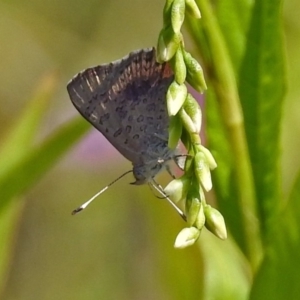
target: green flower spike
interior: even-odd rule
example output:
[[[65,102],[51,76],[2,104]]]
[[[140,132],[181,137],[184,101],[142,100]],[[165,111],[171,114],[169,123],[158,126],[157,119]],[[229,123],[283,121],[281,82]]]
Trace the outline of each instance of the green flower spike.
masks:
[[[188,227],[190,228],[185,228],[181,230],[177,237],[175,241],[174,247],[180,249],[185,248],[192,245],[196,242],[200,235],[200,231],[197,228],[193,227]]]
[[[205,225],[205,227],[215,235],[224,241],[227,237],[227,232],[225,222],[223,217],[219,211],[213,208],[209,205],[206,205],[204,209],[204,213],[206,218]]]

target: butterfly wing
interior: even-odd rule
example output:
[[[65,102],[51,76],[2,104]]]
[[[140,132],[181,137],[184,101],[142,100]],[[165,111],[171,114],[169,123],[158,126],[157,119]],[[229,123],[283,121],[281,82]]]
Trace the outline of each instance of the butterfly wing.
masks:
[[[103,134],[108,140],[122,155],[135,164],[143,164],[150,160],[156,159],[167,149],[169,119],[167,113],[165,100],[168,87],[173,79],[173,74],[168,64],[157,64],[155,56],[155,48],[145,49],[130,53],[127,57],[117,61],[85,70],[74,77],[68,84],[67,88],[72,102],[81,115]]]

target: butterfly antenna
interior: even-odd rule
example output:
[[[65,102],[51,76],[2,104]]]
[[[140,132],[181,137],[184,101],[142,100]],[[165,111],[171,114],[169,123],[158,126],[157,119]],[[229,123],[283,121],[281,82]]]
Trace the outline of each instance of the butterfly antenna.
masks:
[[[150,182],[150,185],[163,196],[163,198],[167,200],[177,212],[181,217],[184,221],[187,221],[186,215],[177,207],[171,199],[167,196],[163,190],[163,189],[157,182],[153,180],[153,182]]]
[[[116,179],[110,183],[102,189],[91,198],[83,204],[74,210],[72,211],[72,215],[74,215],[80,212],[86,208],[91,202],[101,194],[106,191],[109,187],[128,174],[132,172],[132,170],[131,170],[124,173]]]

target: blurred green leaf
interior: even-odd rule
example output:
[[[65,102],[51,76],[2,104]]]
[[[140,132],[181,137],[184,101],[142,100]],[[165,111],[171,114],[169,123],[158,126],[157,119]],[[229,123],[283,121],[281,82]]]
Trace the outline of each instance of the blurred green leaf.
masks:
[[[206,99],[206,112],[207,124],[206,128],[208,147],[212,153],[218,165],[216,169],[212,171],[213,184],[220,208],[220,210],[224,217],[228,228],[240,247],[245,251],[245,237],[243,234],[243,230],[240,225],[242,222],[242,215],[237,200],[238,197],[236,187],[233,180],[234,173],[233,172],[234,158],[230,149],[229,141],[223,126],[217,102],[216,96],[212,89],[209,86]]]
[[[60,157],[75,143],[80,136],[84,134],[89,127],[84,121],[79,118],[60,128],[40,145],[34,145],[34,140],[43,120],[47,109],[48,103],[52,96],[56,85],[57,77],[56,73],[50,73],[43,78],[37,88],[34,95],[21,115],[6,137],[2,144],[0,151],[0,157],[5,158],[0,161],[0,185],[1,195],[0,210],[4,208],[13,198],[19,195],[32,186],[57,160]]]
[[[61,127],[48,138],[40,145],[34,147],[26,153],[22,159],[7,172],[0,182],[0,189],[2,192],[0,206],[0,210],[14,197],[31,187],[45,172],[49,170],[60,157],[77,141],[79,137],[83,135],[90,127],[80,116],[67,124]]]
[[[29,2],[15,0],[7,2],[6,9],[10,10],[14,14],[36,34],[39,40],[50,45],[42,34],[45,28],[36,25],[42,23],[52,31],[56,31],[59,34],[63,34],[63,31],[72,31],[87,41],[95,34],[95,28],[101,26],[103,21],[98,17],[100,9],[102,14],[106,14],[106,10],[110,8],[110,5],[103,5],[101,0],[91,0],[87,1],[81,0],[75,2],[71,0],[63,0],[55,4],[50,1],[33,0]],[[74,14],[75,10],[80,10],[80,14]]]
[[[206,275],[205,274],[206,270],[204,267],[205,261],[200,247],[194,246],[183,249],[174,249],[173,245],[178,232],[186,225],[179,216],[173,214],[171,209],[167,203],[162,204],[158,198],[153,201],[143,201],[145,217],[148,223],[153,243],[152,246],[152,252],[155,258],[156,276],[164,287],[169,299],[175,300],[190,299],[204,299],[204,288]],[[167,253],[168,259],[166,259],[165,253]],[[164,297],[159,299],[166,299]]]
[[[4,159],[0,159],[0,182],[9,170],[19,163],[25,157],[32,146],[37,133],[40,128],[41,122],[42,122],[48,107],[49,101],[53,95],[57,82],[57,76],[55,73],[51,73],[44,76],[38,85],[33,95],[20,117],[13,120],[15,123],[7,133],[6,138],[2,140],[0,151],[0,157]]]
[[[280,136],[281,120],[283,111],[282,106],[286,83],[285,70],[285,63],[283,47],[282,24],[282,18],[281,11],[282,1],[265,0],[255,2],[253,13],[251,18],[250,29],[247,35],[247,43],[242,65],[240,71],[239,89],[245,120],[245,126],[256,188],[257,202],[260,214],[262,234],[267,238],[270,227],[268,223],[274,213],[277,213],[278,206],[281,199],[280,174]]]
[[[19,220],[21,215],[23,211],[24,202],[16,202],[11,205],[7,206],[7,210],[1,211],[0,218],[0,296],[3,290],[6,280],[6,276],[11,263],[11,259],[12,259],[14,252],[16,230],[19,224]]]
[[[198,241],[203,257],[204,263],[205,284],[204,287],[204,299],[225,300],[246,300],[251,284],[251,270],[247,260],[241,252],[239,248],[230,237],[226,241],[222,241],[216,238],[216,237],[205,231]]]
[[[216,15],[225,40],[228,50],[236,75],[239,74],[240,66],[246,50],[247,37],[246,35],[248,31],[249,27],[249,23],[252,11],[253,1],[247,0],[241,0],[237,1],[233,0],[226,0],[224,1],[220,1],[216,7]],[[237,75],[237,81],[239,79]]]
[[[299,253],[300,245],[300,234],[299,230],[300,226],[300,173],[299,173],[290,196],[287,206],[272,221],[272,226],[270,231],[269,244],[267,248],[266,256],[255,278],[250,299],[255,300],[265,299],[280,300],[288,298],[291,299],[298,299],[300,292],[300,271],[300,257]]]

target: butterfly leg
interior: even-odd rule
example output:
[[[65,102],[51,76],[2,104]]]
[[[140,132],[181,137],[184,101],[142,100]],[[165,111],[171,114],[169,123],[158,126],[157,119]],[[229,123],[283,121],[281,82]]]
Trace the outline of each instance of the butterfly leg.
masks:
[[[150,181],[149,184],[151,186],[162,195],[164,199],[166,199],[177,212],[181,217],[184,221],[187,221],[186,215],[182,212],[180,208],[177,207],[174,203],[165,193],[161,185],[159,185],[153,178],[151,183]]]

